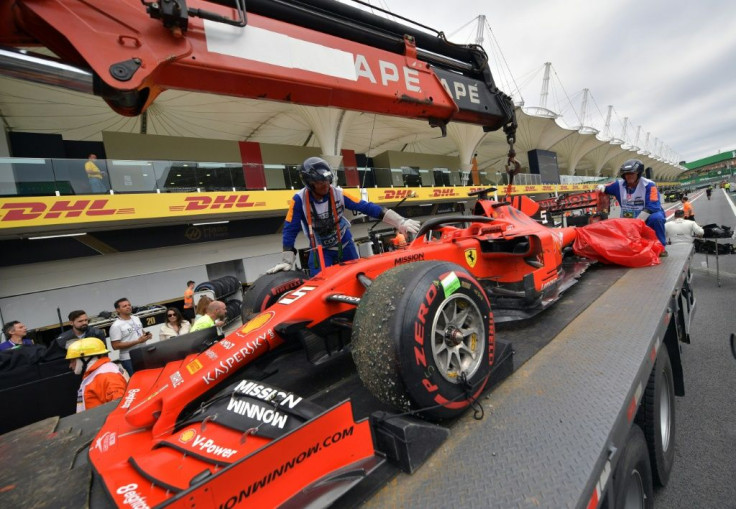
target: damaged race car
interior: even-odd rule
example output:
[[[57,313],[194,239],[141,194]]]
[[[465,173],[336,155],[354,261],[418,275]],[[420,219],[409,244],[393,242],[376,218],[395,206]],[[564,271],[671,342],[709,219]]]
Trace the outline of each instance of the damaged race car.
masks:
[[[266,505],[324,503],[336,499],[386,459],[375,451],[388,433],[377,431],[387,418],[355,421],[349,400],[327,409],[299,393],[308,387],[299,380],[291,391],[267,383],[281,352],[303,349],[310,364],[331,371],[355,368],[362,384],[384,405],[434,421],[455,418],[473,404],[486,387],[496,358],[495,323],[532,317],[555,302],[589,265],[568,249],[576,238],[576,228],[547,228],[531,217],[540,206],[527,196],[515,196],[511,202],[496,202],[487,196],[494,188],[470,193],[479,197],[470,216],[436,217],[424,223],[415,240],[405,249],[327,267],[311,280],[298,271],[270,274],[257,280],[243,297],[243,326],[220,341],[202,341],[197,352],[175,361],[155,349],[172,348],[166,344],[140,351],[133,359],[142,370],[134,373],[121,404],[109,414],[88,456],[105,490],[117,505],[138,503],[229,507],[240,501]],[[441,433],[434,425],[424,430],[425,435]],[[400,438],[380,449],[396,449]]]

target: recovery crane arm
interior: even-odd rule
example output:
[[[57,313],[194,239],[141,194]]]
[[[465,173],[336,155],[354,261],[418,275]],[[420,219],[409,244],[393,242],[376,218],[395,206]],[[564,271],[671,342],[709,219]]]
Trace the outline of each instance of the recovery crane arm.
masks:
[[[100,95],[119,114],[133,116],[145,111],[165,89],[177,89],[362,111],[428,120],[432,125],[443,128],[450,120],[480,124],[488,131],[503,128],[508,132],[516,127],[512,100],[495,86],[484,50],[480,46],[450,44],[440,32],[428,33],[426,27],[408,27],[333,0],[215,0],[170,0],[159,2],[140,0],[0,0],[0,45],[18,47],[43,45],[58,55],[63,63],[91,71],[95,95]],[[6,61],[2,73],[18,76],[23,74]]]

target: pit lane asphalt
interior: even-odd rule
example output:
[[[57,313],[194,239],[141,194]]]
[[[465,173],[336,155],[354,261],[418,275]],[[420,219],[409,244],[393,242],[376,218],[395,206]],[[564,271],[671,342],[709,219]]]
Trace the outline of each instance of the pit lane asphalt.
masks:
[[[714,255],[709,255],[707,265],[705,255],[696,253],[692,265],[694,294],[697,302],[691,333],[691,344],[682,346],[686,396],[676,398],[676,422],[675,459],[668,487],[655,490],[654,505],[655,509],[736,508],[736,359],[732,356],[729,343],[730,333],[736,333],[736,254],[719,256],[721,287],[717,286]],[[726,194],[722,189],[714,189],[711,201],[707,200],[703,190],[690,194],[698,224],[703,225],[715,223],[736,228],[736,193]]]

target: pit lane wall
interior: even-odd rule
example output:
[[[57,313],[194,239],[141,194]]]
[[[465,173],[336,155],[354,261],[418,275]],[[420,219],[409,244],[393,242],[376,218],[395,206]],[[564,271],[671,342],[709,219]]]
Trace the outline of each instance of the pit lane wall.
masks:
[[[0,235],[5,236],[36,234],[61,228],[78,229],[111,225],[124,227],[126,222],[134,224],[144,221],[172,221],[186,222],[201,219],[213,220],[222,219],[282,216],[287,210],[295,190],[183,193],[96,195],[37,197],[18,197],[4,198],[0,204]],[[349,195],[387,206],[393,205],[404,199],[404,205],[417,205],[428,202],[433,203],[469,199],[468,194],[485,188],[468,186],[464,187],[422,187],[345,189]],[[511,186],[511,194],[557,194],[594,190],[594,184],[572,184],[568,185],[527,185]],[[502,195],[506,193],[506,186],[498,188],[497,194]]]

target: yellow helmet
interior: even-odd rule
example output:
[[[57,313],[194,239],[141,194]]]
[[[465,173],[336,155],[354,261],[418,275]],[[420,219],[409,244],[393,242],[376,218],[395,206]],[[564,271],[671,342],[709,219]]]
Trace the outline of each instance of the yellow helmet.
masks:
[[[95,337],[88,337],[76,341],[68,347],[67,352],[66,359],[71,359],[87,357],[106,354],[108,351],[104,343],[99,339]]]

